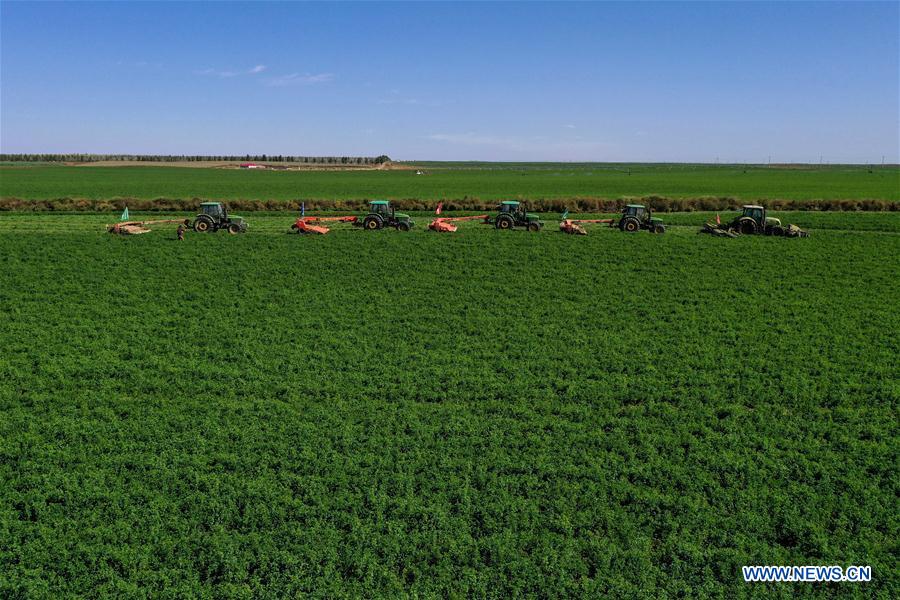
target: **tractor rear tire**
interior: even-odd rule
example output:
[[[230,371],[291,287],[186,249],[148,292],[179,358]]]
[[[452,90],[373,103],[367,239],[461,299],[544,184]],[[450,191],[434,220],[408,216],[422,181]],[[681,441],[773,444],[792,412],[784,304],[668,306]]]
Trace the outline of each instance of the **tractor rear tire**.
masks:
[[[380,229],[382,225],[378,217],[370,216],[366,217],[363,224],[365,229],[370,231]]]
[[[739,233],[746,235],[752,235],[758,233],[758,228],[756,222],[751,219],[747,218],[739,221],[737,229],[738,229]]]
[[[234,235],[241,233],[241,227],[237,224],[230,224],[227,230],[229,234]]]
[[[214,231],[212,221],[207,217],[201,217],[196,219],[194,223],[194,230],[201,233],[206,232],[210,232]]]
[[[397,230],[402,232],[406,232],[410,231],[410,225],[408,222],[402,221],[397,224]]]
[[[513,225],[514,225],[513,221],[510,217],[506,216],[502,216],[497,219],[495,226],[497,229],[506,230],[512,229]]]
[[[638,220],[633,218],[626,218],[623,222],[621,227],[622,231],[631,233],[639,231],[640,227],[640,224]]]

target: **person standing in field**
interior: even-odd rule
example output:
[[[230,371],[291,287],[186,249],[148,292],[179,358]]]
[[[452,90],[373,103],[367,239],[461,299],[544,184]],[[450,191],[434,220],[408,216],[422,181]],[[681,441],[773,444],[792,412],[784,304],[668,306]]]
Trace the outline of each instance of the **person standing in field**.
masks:
[[[176,231],[178,241],[182,241],[184,240],[185,228],[184,224],[179,224],[179,225]]]

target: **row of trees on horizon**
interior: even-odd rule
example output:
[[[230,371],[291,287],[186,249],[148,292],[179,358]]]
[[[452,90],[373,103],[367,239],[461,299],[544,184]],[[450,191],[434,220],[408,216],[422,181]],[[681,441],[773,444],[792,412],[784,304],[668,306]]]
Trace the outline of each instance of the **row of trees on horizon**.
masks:
[[[227,161],[258,162],[282,162],[303,164],[364,165],[382,164],[392,161],[387,155],[381,155],[376,157],[320,156],[252,155],[148,155],[70,153],[72,154],[0,154],[0,161],[7,162],[79,162],[83,163],[113,161],[130,162],[223,162]]]

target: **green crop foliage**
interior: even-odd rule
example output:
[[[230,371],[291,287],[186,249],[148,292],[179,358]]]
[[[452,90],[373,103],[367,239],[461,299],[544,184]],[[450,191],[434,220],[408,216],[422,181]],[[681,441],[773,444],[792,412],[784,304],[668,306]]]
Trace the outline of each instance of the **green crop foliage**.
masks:
[[[502,232],[470,222],[448,236],[427,231],[421,215],[413,232],[366,232],[337,224],[328,236],[287,235],[290,217],[253,215],[246,236],[189,233],[182,244],[165,228],[143,236],[117,237],[104,233],[104,215],[0,215],[0,594],[6,597],[437,597],[813,597],[852,594],[888,597],[898,588],[897,411],[900,389],[897,255],[900,249],[896,214],[780,214],[813,231],[807,240],[747,236],[734,240],[695,235],[697,215],[673,215],[666,235],[626,234],[596,225],[587,237],[565,236],[551,220],[542,233]],[[872,565],[874,580],[866,584],[747,585],[740,578],[741,564]]]
[[[0,166],[0,197],[37,200],[71,198],[99,200],[117,198],[151,199],[155,198],[245,200],[339,200],[373,198],[438,200],[474,197],[486,200],[517,198],[534,200],[545,199],[606,198],[657,196],[672,198],[695,198],[709,196],[727,196],[749,201],[773,199],[800,200],[900,200],[900,168],[850,166],[787,168],[753,166],[560,164],[437,164],[429,167],[425,176],[417,176],[414,171],[255,171],[145,166],[128,167]]]

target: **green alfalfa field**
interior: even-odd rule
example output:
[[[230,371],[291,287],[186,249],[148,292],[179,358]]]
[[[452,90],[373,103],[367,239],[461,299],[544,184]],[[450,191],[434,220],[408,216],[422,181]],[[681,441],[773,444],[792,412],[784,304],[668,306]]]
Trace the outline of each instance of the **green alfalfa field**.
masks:
[[[0,208],[17,205],[14,201],[85,201],[84,208],[113,200],[149,201],[154,200],[189,201],[196,199],[243,201],[247,211],[257,202],[270,202],[269,210],[289,201],[347,201],[378,198],[407,202],[406,208],[416,207],[416,202],[466,201],[464,208],[485,208],[476,204],[504,199],[524,199],[538,208],[556,208],[557,201],[582,202],[627,198],[655,198],[660,209],[695,210],[700,199],[729,198],[731,205],[757,201],[792,203],[799,209],[810,203],[828,208],[890,208],[900,200],[900,168],[894,166],[826,165],[715,165],[567,163],[433,163],[399,164],[387,170],[319,170],[285,171],[195,168],[163,166],[65,166],[57,164],[0,163]]]
[[[898,590],[898,374],[900,215],[896,213],[806,213],[778,215],[811,230],[810,239],[712,238],[694,233],[707,214],[665,215],[672,226],[663,237],[594,227],[586,238],[562,235],[552,219],[541,233],[503,232],[468,222],[453,236],[428,232],[423,214],[412,232],[366,232],[339,225],[327,236],[289,235],[289,215],[250,215],[250,232],[242,236],[192,234],[179,244],[170,228],[128,238],[104,233],[117,215],[0,214],[0,591],[3,597],[624,597],[893,597]],[[874,580],[865,584],[743,584],[740,566],[757,565],[872,565]]]

